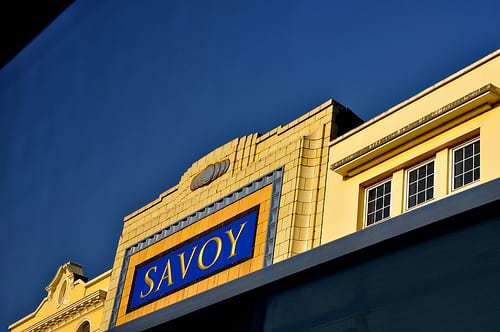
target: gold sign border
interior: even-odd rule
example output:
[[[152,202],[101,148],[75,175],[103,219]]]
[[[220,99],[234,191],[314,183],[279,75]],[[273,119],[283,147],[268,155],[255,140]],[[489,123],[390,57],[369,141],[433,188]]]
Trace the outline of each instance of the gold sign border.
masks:
[[[116,320],[116,326],[138,318],[208,290],[263,268],[268,226],[269,213],[272,190],[272,185],[268,185],[253,193],[186,227],[130,257],[123,290]],[[253,256],[249,259],[186,287],[128,313],[126,312],[135,268],[152,257],[156,256],[213,228],[258,205],[259,209]]]

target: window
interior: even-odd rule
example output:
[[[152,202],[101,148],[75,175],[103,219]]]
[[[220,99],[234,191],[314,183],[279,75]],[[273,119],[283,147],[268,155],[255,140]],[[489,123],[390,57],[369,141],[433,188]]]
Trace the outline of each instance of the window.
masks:
[[[468,142],[457,147],[452,150],[452,190],[458,189],[466,185],[479,180],[480,176],[480,141],[479,138]]]
[[[365,225],[369,226],[377,222],[384,220],[390,216],[391,187],[391,181],[390,179],[371,187],[366,189],[365,194],[366,199],[365,210]]]
[[[90,323],[87,321],[85,321],[78,327],[77,332],[90,332]]]
[[[434,198],[434,160],[431,160],[412,168],[407,171],[407,189],[406,187],[407,198],[406,202],[407,210]]]

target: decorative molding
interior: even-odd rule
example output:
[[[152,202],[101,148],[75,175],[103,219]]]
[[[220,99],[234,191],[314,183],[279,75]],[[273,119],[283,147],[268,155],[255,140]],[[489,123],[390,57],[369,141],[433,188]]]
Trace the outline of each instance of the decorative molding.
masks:
[[[331,142],[332,146],[342,141],[377,122],[407,106],[423,98],[433,92],[439,89],[479,67],[494,59],[500,55],[500,49],[498,49],[462,69],[456,72],[407,99],[399,103],[357,127],[338,137]]]
[[[51,331],[72,320],[82,316],[83,314],[103,305],[107,292],[99,290],[93,293],[92,293],[80,300],[68,306],[27,329],[23,330],[23,332],[32,332]]]
[[[492,84],[488,84],[444,106],[397,130],[367,146],[340,160],[334,163],[329,167],[332,171],[356,159],[381,146],[413,130],[418,127],[439,117],[483,94],[491,91],[496,94],[500,94],[500,90]]]
[[[265,252],[264,259],[264,266],[270,266],[273,262],[274,250],[282,183],[284,168],[280,168],[272,172],[229,194],[223,197],[217,201],[197,211],[156,233],[127,248],[125,253],[113,306],[109,329],[114,328],[117,318],[117,314],[121,299],[130,257],[134,254],[149,247],[155,243],[192,224],[214,213],[268,185],[272,185],[272,190]]]
[[[8,326],[8,329],[11,330],[20,325],[33,318],[47,302],[53,300],[47,295],[40,303],[35,310],[31,313],[22,318]],[[108,270],[100,275],[88,281],[84,281],[84,279],[78,279],[73,283],[69,285],[74,288],[76,285],[80,284],[87,288],[104,279],[110,276],[112,270]],[[62,267],[58,268],[58,272]]]
[[[216,179],[221,176],[228,170],[230,163],[229,159],[225,159],[223,160],[209,165],[202,171],[193,178],[190,188],[193,191],[210,183]]]
[[[81,265],[77,263],[71,261],[66,263],[59,267],[55,275],[49,284],[45,288],[48,294],[49,299],[51,299],[55,290],[58,286],[60,281],[65,275],[69,276],[71,280],[68,282],[72,284],[75,281],[80,279],[85,278],[83,270]]]

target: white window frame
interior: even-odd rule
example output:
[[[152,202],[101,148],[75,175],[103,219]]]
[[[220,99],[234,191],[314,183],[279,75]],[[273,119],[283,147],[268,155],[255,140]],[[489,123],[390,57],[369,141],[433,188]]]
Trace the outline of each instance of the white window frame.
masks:
[[[477,141],[479,141],[479,145],[481,145],[480,140],[480,136],[478,136],[474,138],[464,142],[450,149],[450,174],[451,176],[449,180],[450,185],[449,186],[450,192],[458,192],[473,185],[477,184],[480,182],[481,176],[480,178],[458,188],[454,188],[454,176],[455,178],[454,170],[455,160],[454,153],[455,151],[460,149],[467,145],[475,143]],[[481,169],[481,164],[480,167]]]
[[[372,185],[364,189],[364,198],[363,219],[363,228],[365,228],[370,227],[386,220],[390,218],[391,216],[391,209],[393,202],[393,193],[392,176],[388,178],[387,178]],[[374,188],[387,183],[387,182],[391,182],[391,195],[389,209],[389,216],[373,223],[371,225],[367,225],[368,211],[368,191]]]
[[[435,195],[436,173],[436,160],[435,156],[431,158],[424,161],[405,170],[405,174],[404,201],[404,209],[405,211],[409,211],[414,209],[425,205],[426,204],[430,203],[435,199]],[[418,204],[412,207],[408,207],[409,201],[409,186],[410,184],[409,173],[414,170],[418,168],[432,162],[434,162],[434,171],[433,173],[434,177],[433,190],[434,190],[433,194],[433,198],[425,201],[425,202]]]

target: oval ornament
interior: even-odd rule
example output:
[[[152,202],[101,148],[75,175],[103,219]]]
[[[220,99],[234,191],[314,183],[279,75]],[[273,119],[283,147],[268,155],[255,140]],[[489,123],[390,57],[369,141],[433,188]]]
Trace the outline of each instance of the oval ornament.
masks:
[[[216,163],[208,165],[205,169],[195,176],[192,181],[190,187],[192,191],[193,191],[203,186],[207,185],[222,175],[228,170],[230,162],[229,159],[225,159]]]

